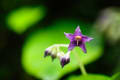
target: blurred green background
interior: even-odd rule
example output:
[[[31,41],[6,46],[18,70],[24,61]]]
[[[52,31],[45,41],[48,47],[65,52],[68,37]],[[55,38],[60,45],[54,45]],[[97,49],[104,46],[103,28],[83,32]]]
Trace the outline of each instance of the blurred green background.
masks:
[[[112,80],[110,79],[120,80],[120,23],[120,0],[110,0],[112,1],[106,0],[0,0],[0,80],[94,80],[92,79],[99,80]],[[74,56],[75,53],[72,52],[70,56],[72,61],[62,69],[60,63],[58,59],[52,62],[51,57],[43,58],[45,49],[54,44],[58,44],[62,43],[69,44],[69,40],[65,38],[64,33],[65,32],[69,33],[73,33],[78,24],[79,25],[83,34],[90,36],[94,38],[94,40],[86,44],[87,49],[88,53],[86,54],[83,53],[80,48],[75,48],[75,50],[84,64],[85,64],[86,69],[89,74],[87,77],[81,76],[80,77],[81,73],[77,64],[77,62]]]

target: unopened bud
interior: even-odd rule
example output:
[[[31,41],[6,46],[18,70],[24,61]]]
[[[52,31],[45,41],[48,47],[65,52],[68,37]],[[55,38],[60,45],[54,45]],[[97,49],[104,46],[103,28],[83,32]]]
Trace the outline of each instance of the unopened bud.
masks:
[[[44,54],[44,58],[45,57],[50,55],[50,53],[47,49]]]
[[[63,67],[70,62],[70,56],[69,58],[70,52],[69,50],[63,57],[62,55],[60,62],[61,60],[61,66]]]
[[[61,57],[61,64],[62,68],[67,64],[70,62],[70,58],[63,57],[62,59]]]

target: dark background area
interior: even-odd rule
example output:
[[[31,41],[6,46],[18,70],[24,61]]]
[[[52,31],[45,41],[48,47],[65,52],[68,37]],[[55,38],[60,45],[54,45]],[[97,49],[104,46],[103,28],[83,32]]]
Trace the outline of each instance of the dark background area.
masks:
[[[48,12],[46,17],[43,19],[41,23],[38,23],[33,26],[36,26],[45,25],[45,26],[50,24],[57,19],[60,18],[64,17],[70,19],[68,18],[73,18],[87,22],[89,22],[93,23],[97,18],[99,14],[103,9],[114,6],[120,7],[120,1],[118,0],[76,0],[0,0],[0,80],[39,80],[27,74],[23,69],[21,65],[21,52],[22,46],[26,36],[33,30],[39,27],[33,27],[28,29],[24,34],[20,35],[13,32],[7,28],[6,19],[6,17],[11,11],[16,9],[22,6],[40,5],[43,4],[48,8]],[[112,45],[111,44],[107,42],[106,38],[103,36],[105,41],[104,44],[105,49],[104,54],[100,59],[95,62],[91,64],[88,64],[88,66],[86,66],[87,71],[93,73],[100,73],[108,75],[112,75],[114,73],[112,72],[117,65],[118,64],[115,64],[120,62],[120,56],[117,55],[120,54],[120,45],[119,40],[116,44]],[[74,74],[78,75],[79,73],[79,69],[67,75],[60,79],[64,79],[68,77],[69,75]],[[112,52],[111,50],[112,48]],[[112,54],[113,53],[115,54]]]

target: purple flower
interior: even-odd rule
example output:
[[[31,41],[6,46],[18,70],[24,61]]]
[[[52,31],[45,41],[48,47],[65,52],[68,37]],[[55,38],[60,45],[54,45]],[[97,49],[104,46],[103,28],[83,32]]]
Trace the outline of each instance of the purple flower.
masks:
[[[70,51],[75,47],[77,46],[81,48],[85,54],[87,51],[86,50],[85,43],[90,41],[94,38],[88,37],[82,34],[79,26],[78,26],[75,31],[74,34],[69,33],[65,33],[64,31],[65,36],[70,40],[70,45],[69,43],[68,51]]]

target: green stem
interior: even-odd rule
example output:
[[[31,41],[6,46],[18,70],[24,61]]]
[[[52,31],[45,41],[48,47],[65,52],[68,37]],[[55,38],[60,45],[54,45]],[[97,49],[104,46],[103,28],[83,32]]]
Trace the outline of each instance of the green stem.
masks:
[[[85,69],[84,65],[80,59],[78,54],[76,52],[74,53],[79,65],[81,72],[83,75],[87,75],[86,69]]]

